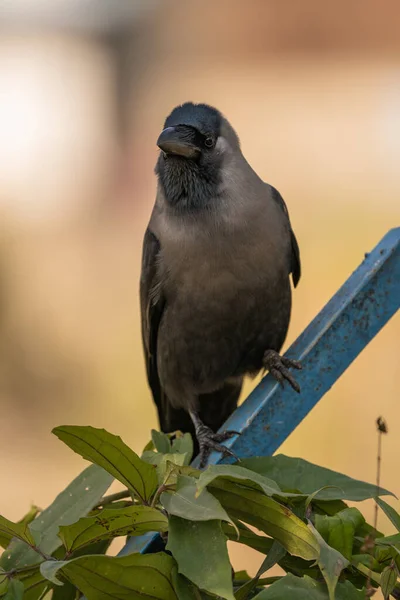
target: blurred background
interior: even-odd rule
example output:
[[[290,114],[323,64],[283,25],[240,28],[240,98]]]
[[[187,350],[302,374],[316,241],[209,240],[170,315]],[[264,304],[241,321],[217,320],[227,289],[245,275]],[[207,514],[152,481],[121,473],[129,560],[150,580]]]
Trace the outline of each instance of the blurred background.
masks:
[[[172,107],[187,100],[209,102],[226,114],[240,136],[244,153],[259,175],[279,189],[286,200],[302,254],[303,278],[294,298],[294,309],[287,345],[291,343],[383,235],[400,221],[400,6],[397,1],[343,0],[329,4],[314,0],[297,3],[286,0],[202,0],[3,0],[0,5],[0,448],[2,459],[2,488],[0,512],[12,520],[22,516],[32,500],[43,508],[86,464],[51,435],[52,427],[62,424],[89,424],[110,429],[140,453],[157,421],[145,378],[140,337],[138,291],[142,238],[155,198],[156,139]],[[376,418],[382,413],[390,427],[383,446],[382,485],[400,494],[397,463],[400,450],[399,422],[400,316],[396,316],[280,449],[372,483],[376,479]],[[261,559],[237,547],[232,559],[254,573]],[[390,524],[381,516],[380,527],[390,533]],[[372,518],[372,506],[365,507],[368,518]]]

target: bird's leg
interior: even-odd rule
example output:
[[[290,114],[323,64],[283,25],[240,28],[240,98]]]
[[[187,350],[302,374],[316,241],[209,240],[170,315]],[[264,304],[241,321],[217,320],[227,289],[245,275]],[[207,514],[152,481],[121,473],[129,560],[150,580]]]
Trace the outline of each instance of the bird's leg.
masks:
[[[290,372],[288,368],[302,369],[300,362],[283,357],[273,350],[268,350],[264,352],[263,362],[264,366],[277,381],[283,386],[284,384],[284,380],[287,380],[291,386],[296,392],[300,393],[300,386]]]
[[[236,435],[240,435],[240,432],[234,431],[228,431],[221,433],[215,433],[201,421],[197,412],[189,411],[189,413],[195,428],[196,437],[198,441],[199,445],[200,468],[205,467],[208,458],[211,451],[222,452],[223,457],[232,456],[237,460],[239,460],[237,456],[228,448],[220,444]]]

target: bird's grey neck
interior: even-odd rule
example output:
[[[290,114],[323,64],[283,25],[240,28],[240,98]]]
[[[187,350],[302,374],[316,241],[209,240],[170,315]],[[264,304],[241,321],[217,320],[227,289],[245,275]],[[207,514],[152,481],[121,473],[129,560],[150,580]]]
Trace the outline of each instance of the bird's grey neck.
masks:
[[[160,156],[156,166],[156,173],[166,202],[171,209],[175,212],[196,212],[205,208],[209,207],[218,195],[220,180],[218,169],[203,168],[201,164],[181,158],[170,158],[166,159]]]

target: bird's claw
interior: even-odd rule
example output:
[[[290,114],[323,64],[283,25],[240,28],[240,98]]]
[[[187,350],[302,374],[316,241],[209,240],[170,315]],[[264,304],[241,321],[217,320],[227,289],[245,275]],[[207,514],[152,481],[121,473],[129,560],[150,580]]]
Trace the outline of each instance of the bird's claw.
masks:
[[[205,468],[209,456],[212,451],[220,452],[224,458],[230,456],[234,457],[237,461],[239,459],[232,450],[221,444],[223,442],[237,435],[240,435],[240,432],[234,431],[226,431],[222,433],[215,433],[208,427],[203,424],[196,429],[196,436],[199,444],[200,468]]]
[[[275,350],[268,350],[264,353],[263,362],[264,366],[281,385],[283,388],[285,379],[297,393],[300,393],[300,386],[290,372],[288,368],[293,368],[298,370],[302,369],[301,362],[283,357],[281,357]]]

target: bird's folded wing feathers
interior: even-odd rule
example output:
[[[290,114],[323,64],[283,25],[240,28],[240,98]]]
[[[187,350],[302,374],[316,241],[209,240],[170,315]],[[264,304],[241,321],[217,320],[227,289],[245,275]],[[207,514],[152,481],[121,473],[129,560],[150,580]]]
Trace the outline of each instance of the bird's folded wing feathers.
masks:
[[[163,411],[163,406],[164,402],[162,389],[160,384],[157,366],[157,343],[158,331],[165,305],[165,300],[161,285],[157,278],[157,263],[160,251],[160,244],[157,238],[148,227],[144,236],[142,256],[142,267],[140,283],[140,294],[141,316],[142,335],[148,382],[153,394],[154,400],[157,406],[159,413]]]
[[[288,210],[286,204],[278,190],[272,186],[269,186],[272,197],[277,204],[281,207],[287,218],[290,231],[291,241],[291,270],[294,287],[296,287],[300,279],[301,275],[301,267],[299,247],[294,233],[291,226],[290,221]]]

